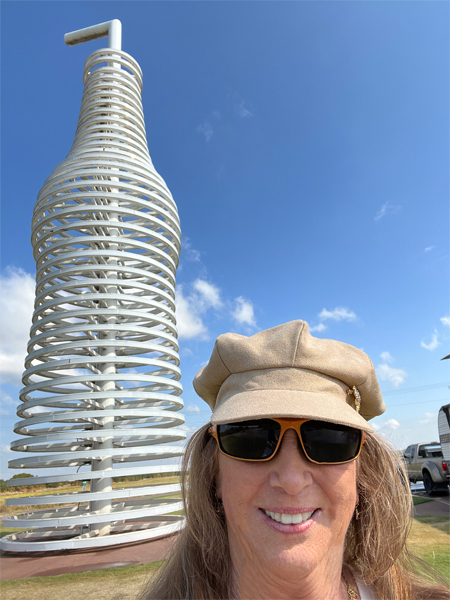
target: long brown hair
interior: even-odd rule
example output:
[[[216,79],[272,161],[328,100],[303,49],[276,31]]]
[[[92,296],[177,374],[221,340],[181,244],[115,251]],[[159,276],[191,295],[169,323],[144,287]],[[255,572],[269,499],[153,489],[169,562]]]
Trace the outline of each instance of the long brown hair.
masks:
[[[376,598],[392,600],[450,600],[450,590],[434,571],[433,581],[429,575],[434,570],[427,564],[408,552],[406,541],[410,527],[412,502],[406,473],[400,456],[385,439],[374,434],[368,434],[359,459],[357,483],[359,518],[353,517],[346,535],[344,554],[344,565],[350,568],[355,577],[374,587]],[[215,493],[215,483],[218,472],[218,453],[216,443],[208,434],[208,424],[194,434],[187,445],[182,471],[182,486],[187,527],[179,535],[169,558],[156,576],[150,581],[140,600],[228,600],[238,597],[232,586],[232,573],[225,515]]]

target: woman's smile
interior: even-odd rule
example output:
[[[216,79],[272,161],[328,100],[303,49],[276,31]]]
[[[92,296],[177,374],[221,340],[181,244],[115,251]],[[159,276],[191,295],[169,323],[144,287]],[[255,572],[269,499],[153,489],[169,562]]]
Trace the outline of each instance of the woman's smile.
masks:
[[[309,529],[319,517],[322,512],[320,508],[316,509],[283,509],[270,511],[263,509],[259,509],[263,520],[268,526],[284,534],[301,534]]]

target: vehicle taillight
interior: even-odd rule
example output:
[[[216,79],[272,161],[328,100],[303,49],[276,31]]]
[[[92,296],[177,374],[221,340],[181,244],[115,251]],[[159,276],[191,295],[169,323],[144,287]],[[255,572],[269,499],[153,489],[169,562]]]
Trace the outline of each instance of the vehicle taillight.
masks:
[[[448,469],[448,465],[446,461],[442,461],[442,469],[445,471],[449,470]]]

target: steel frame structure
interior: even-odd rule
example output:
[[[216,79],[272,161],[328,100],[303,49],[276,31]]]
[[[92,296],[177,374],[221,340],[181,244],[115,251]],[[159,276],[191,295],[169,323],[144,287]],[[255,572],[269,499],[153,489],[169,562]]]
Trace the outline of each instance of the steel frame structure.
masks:
[[[179,258],[181,234],[177,207],[168,188],[152,164],[147,145],[141,98],[142,73],[137,61],[121,50],[121,23],[115,20],[65,35],[68,46],[108,35],[109,47],[93,52],[86,60],[84,71],[84,91],[75,139],[67,158],[54,169],[39,193],[32,220],[32,242],[36,266],[36,298],[19,406],[14,431],[22,437],[11,443],[11,449],[32,455],[10,461],[9,467],[21,469],[57,469],[56,474],[9,481],[8,486],[89,480],[89,491],[10,499],[7,504],[38,507],[31,512],[4,517],[3,524],[28,530],[2,538],[1,547],[4,551],[29,552],[93,548],[140,541],[168,535],[184,526],[179,484],[113,488],[114,477],[178,471],[184,437],[180,376],[175,309],[175,277]],[[135,466],[156,459],[172,459],[171,464]]]

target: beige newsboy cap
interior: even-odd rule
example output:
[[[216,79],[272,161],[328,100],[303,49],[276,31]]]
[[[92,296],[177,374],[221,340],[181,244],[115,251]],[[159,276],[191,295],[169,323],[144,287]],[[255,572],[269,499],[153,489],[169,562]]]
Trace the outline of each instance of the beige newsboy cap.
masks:
[[[192,383],[199,396],[208,403],[212,411],[211,423],[218,424],[253,419],[276,417],[312,418],[355,427],[368,432],[374,431],[367,421],[383,413],[386,409],[371,360],[362,350],[338,341],[312,337],[306,321],[296,320],[258,333],[250,337],[229,333],[223,334],[217,338],[209,363],[198,372]],[[357,413],[358,393],[360,400],[360,411]]]

